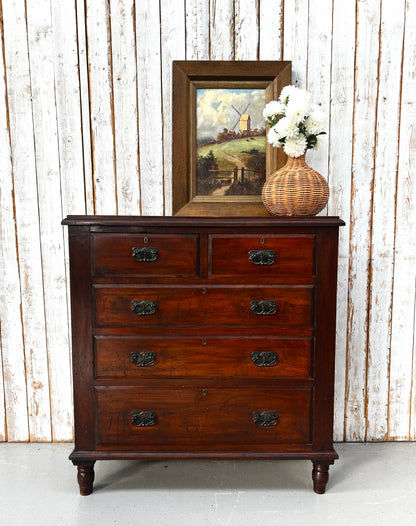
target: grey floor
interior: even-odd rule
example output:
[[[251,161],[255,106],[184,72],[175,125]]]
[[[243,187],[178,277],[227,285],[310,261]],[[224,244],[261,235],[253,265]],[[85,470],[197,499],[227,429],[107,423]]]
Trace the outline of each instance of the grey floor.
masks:
[[[67,458],[73,444],[36,444],[0,444],[0,526],[96,525],[181,526],[329,525],[378,526],[387,525],[414,526],[416,522],[416,443],[336,444],[340,458],[330,470],[330,479],[325,496],[312,493],[311,463],[307,461],[175,461],[160,462],[118,461],[96,462],[94,493],[87,497],[79,497],[75,469]]]

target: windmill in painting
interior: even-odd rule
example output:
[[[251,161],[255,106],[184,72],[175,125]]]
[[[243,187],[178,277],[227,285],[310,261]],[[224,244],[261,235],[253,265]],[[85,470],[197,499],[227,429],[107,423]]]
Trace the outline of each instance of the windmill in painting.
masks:
[[[240,112],[233,104],[232,107],[239,116],[237,120],[232,128],[235,131],[236,126],[239,124],[239,131],[249,131],[250,129],[250,115],[246,113],[246,112],[250,105],[250,102],[244,109],[240,114]]]
[[[197,89],[197,152],[196,183],[197,195],[229,196],[236,195],[260,195],[262,187],[265,181],[266,170],[266,132],[262,113],[265,103],[265,90],[259,89],[207,89]]]

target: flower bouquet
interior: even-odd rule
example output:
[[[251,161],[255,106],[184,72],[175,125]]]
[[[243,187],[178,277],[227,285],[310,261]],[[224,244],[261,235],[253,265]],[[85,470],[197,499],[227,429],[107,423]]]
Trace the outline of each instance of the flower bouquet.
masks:
[[[288,156],[288,160],[285,166],[271,175],[264,185],[262,191],[262,199],[265,206],[272,215],[307,216],[315,215],[325,207],[329,197],[329,188],[325,178],[305,163],[305,153],[307,149],[315,149],[319,147],[325,133],[326,119],[325,115],[318,105],[312,103],[311,94],[306,91],[290,85],[283,88],[278,100],[270,101],[264,109],[263,115],[270,127],[267,137],[268,142],[275,147],[282,147]]]
[[[278,100],[272,100],[264,107],[263,116],[270,127],[267,138],[268,142],[275,147],[282,147],[287,155],[291,157],[298,157],[304,154],[307,149],[319,148],[322,140],[321,136],[325,134],[326,118],[324,113],[317,104],[312,103],[312,98],[310,93],[302,89],[290,85],[283,88]]]

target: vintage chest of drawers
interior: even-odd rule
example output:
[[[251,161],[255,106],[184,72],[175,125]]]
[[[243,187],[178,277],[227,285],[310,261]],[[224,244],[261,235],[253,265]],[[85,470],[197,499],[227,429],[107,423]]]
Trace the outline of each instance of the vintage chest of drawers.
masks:
[[[62,223],[69,226],[75,427],[75,448],[70,458],[77,467],[81,495],[92,493],[95,461],[109,459],[237,458],[264,459],[310,459],[313,463],[314,491],[325,492],[329,466],[337,457],[332,441],[335,325],[338,229],[343,222],[335,217],[288,219],[272,217],[233,218],[68,216]]]

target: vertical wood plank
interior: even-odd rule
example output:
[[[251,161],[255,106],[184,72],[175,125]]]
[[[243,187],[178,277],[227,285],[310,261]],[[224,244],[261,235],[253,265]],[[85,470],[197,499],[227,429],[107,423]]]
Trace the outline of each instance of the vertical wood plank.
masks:
[[[48,401],[51,407],[52,435],[53,440],[63,440],[72,434],[71,387],[69,369],[69,341],[63,230],[60,224],[62,217],[60,166],[57,121],[57,110],[55,104],[55,86],[51,12],[49,0],[40,0],[35,7],[32,3],[27,3],[27,21],[34,132],[37,176],[38,204],[39,211],[45,323],[48,355],[49,382]],[[83,204],[83,187],[81,186],[81,196]]]
[[[255,0],[235,0],[235,50],[234,54],[236,60],[257,60],[259,56],[259,3]]]
[[[389,355],[391,335],[391,306],[393,275],[396,181],[398,146],[397,140],[390,140],[398,137],[400,102],[401,74],[405,1],[401,0],[394,3],[382,2],[381,22],[380,74],[378,96],[375,172],[373,196],[370,294],[367,378],[367,419],[366,440],[382,440],[387,438],[387,424],[389,381]]]
[[[309,0],[309,20],[308,43],[308,65],[307,88],[312,94],[314,102],[318,103],[325,114],[328,122],[330,117],[331,81],[331,62],[332,40],[332,9],[333,4],[332,0]],[[327,135],[322,137],[322,144],[318,150],[309,150],[307,154],[307,162],[326,179],[328,178],[329,139]]]
[[[63,214],[86,214],[86,190],[84,180],[84,160],[80,96],[80,85],[78,71],[77,27],[75,1],[70,1],[58,4],[52,0],[50,4],[51,8],[52,43],[55,83],[55,94],[58,134],[59,155],[62,191]],[[90,158],[90,150],[85,153]]]
[[[234,60],[235,56],[234,47],[234,4],[233,0],[210,0],[210,60]]]
[[[210,38],[210,26],[209,22],[210,18],[210,4],[209,0],[185,0],[186,18],[186,60],[209,60]]]
[[[111,40],[109,21],[109,0],[86,0],[86,13],[88,40],[88,56],[90,76],[90,104],[92,136],[93,177],[95,192],[95,212],[99,214],[117,214],[117,196],[115,166],[114,135],[114,116],[112,82]]]
[[[389,440],[408,440],[410,435],[415,438],[415,426],[414,411],[411,419],[409,413],[411,409],[412,369],[415,365],[413,361],[415,321],[415,286],[416,250],[416,188],[415,177],[416,155],[416,83],[415,79],[416,59],[416,6],[414,2],[406,2],[405,32],[401,102],[398,175],[394,273],[392,327],[390,366],[389,419]]]
[[[118,213],[126,215],[140,215],[140,193],[138,155],[138,130],[137,107],[136,40],[135,33],[134,0],[110,0],[111,24],[111,40],[113,75],[114,107],[114,125],[116,158],[117,190]]]
[[[308,46],[308,0],[295,0],[292,2],[284,2],[284,41],[283,54],[284,60],[288,60],[292,61],[292,84],[305,89],[307,85],[307,68]]]
[[[87,214],[94,214],[94,192],[92,162],[91,122],[90,115],[89,76],[88,55],[87,50],[85,0],[75,0],[77,37],[78,59],[78,64],[79,72],[78,77],[80,89],[81,127],[82,134],[83,150],[84,183],[85,191],[85,205]]]
[[[379,45],[380,15],[379,4],[358,0],[357,8],[356,67],[353,154],[353,165],[351,203],[349,293],[347,353],[346,412],[345,417],[346,421],[345,436],[346,440],[364,440],[366,427],[366,374],[367,356],[369,263],[371,239],[371,211],[374,174],[375,130],[377,102]]]
[[[140,164],[141,198],[141,209],[143,215],[164,215],[164,205],[163,140],[161,69],[160,18],[159,3],[147,0],[136,2],[136,33],[138,88],[139,132]]]
[[[0,23],[0,40],[1,44],[0,61],[0,207],[0,282],[1,342],[1,354],[2,362],[0,366],[1,371],[0,410],[0,440],[25,441],[29,440],[28,415],[24,358],[23,332],[21,310],[21,295],[18,262],[17,243],[15,219],[13,177],[11,157],[9,122],[4,51],[3,25]],[[3,21],[3,15],[0,4],[0,16]]]
[[[11,145],[14,179],[14,189],[21,292],[25,354],[25,365],[27,384],[27,395],[29,411],[30,440],[47,441],[51,440],[51,420],[49,400],[48,362],[45,329],[45,309],[40,246],[40,240],[36,176],[36,164],[34,146],[30,74],[29,70],[25,4],[24,0],[13,0],[3,4],[5,57],[7,76],[9,117],[10,121]]]
[[[162,91],[163,131],[164,183],[165,215],[172,215],[172,60],[183,60],[185,57],[185,5],[184,0],[178,0],[173,3],[169,0],[161,0],[161,61]]]
[[[283,0],[260,0],[259,9],[260,9],[259,20],[259,56],[260,60],[282,60],[283,54]]]
[[[332,68],[331,75],[331,100],[329,130],[329,170],[330,198],[328,204],[328,215],[338,215],[344,219],[346,226],[341,228],[339,234],[339,248],[337,298],[336,359],[335,370],[334,431],[334,439],[341,442],[344,438],[345,383],[346,375],[347,306],[348,302],[349,240],[349,231],[352,159],[353,106],[354,102],[354,77],[355,31],[355,0],[345,0],[334,4],[333,19]]]

